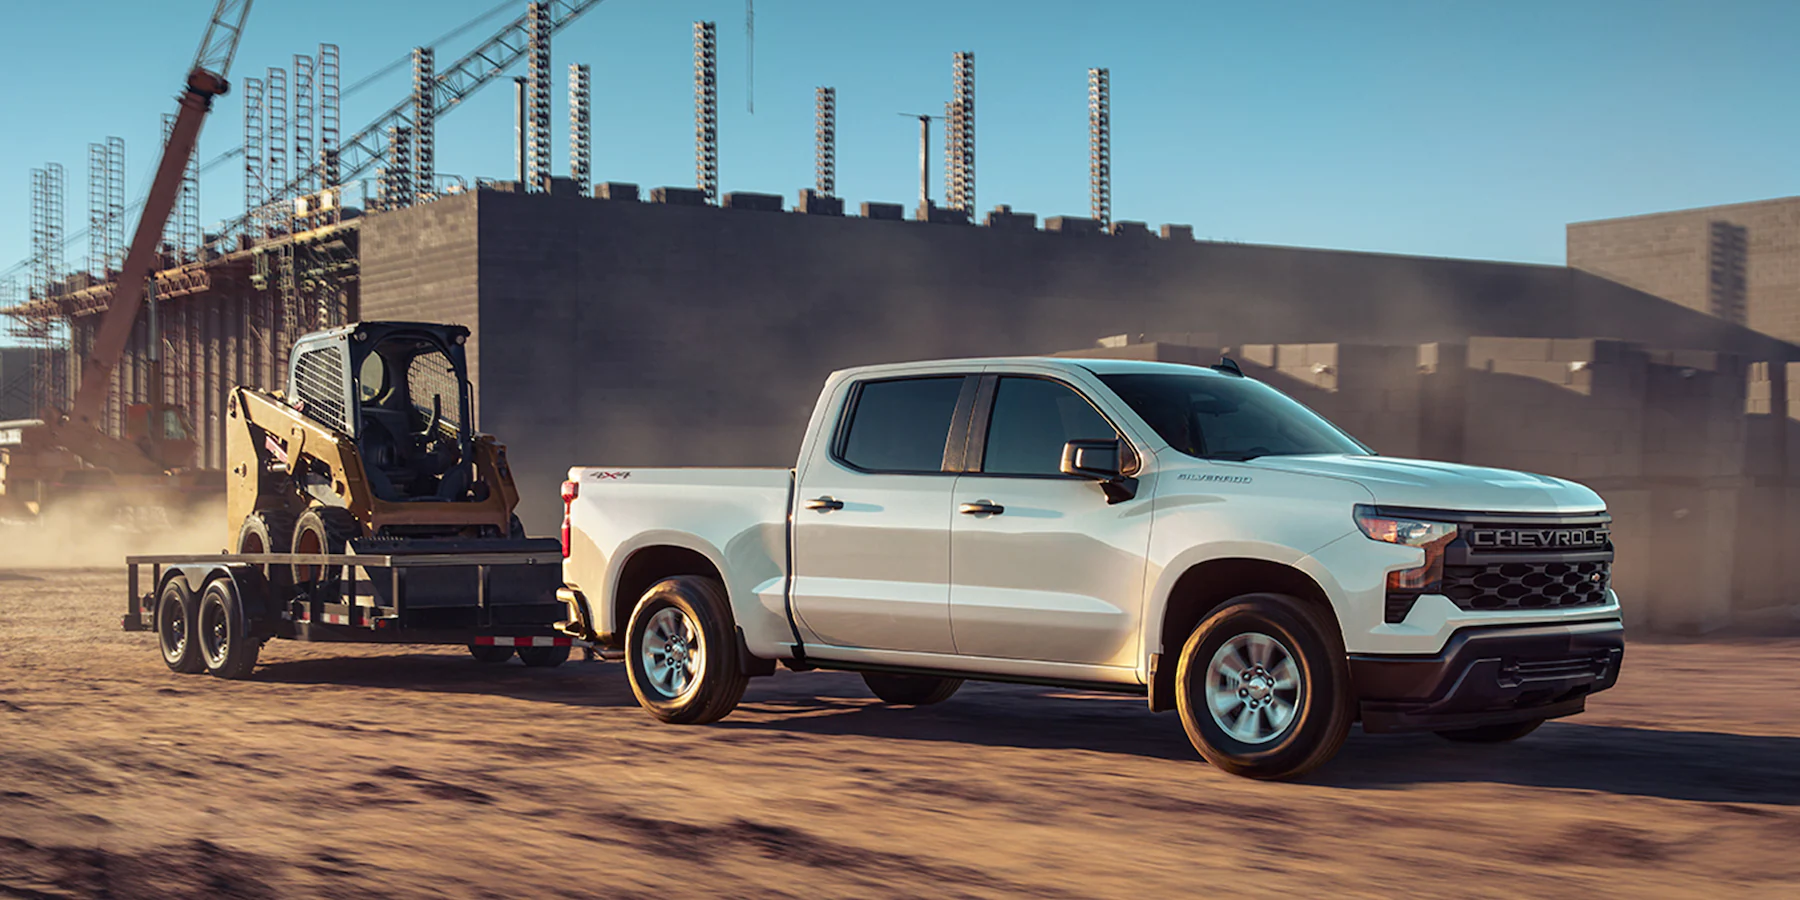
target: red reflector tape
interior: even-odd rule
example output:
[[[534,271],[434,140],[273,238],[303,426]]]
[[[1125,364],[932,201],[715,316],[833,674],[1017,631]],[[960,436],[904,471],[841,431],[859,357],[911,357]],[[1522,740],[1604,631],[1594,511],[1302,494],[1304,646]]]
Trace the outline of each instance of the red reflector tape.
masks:
[[[554,646],[571,646],[574,639],[567,637],[510,637],[480,636],[475,639],[475,645],[492,646],[531,647]]]

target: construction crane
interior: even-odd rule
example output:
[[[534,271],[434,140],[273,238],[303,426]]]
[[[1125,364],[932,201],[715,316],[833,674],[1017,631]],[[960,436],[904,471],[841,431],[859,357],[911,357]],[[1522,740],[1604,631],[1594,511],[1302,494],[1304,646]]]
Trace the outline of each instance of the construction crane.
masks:
[[[147,494],[153,506],[168,489],[190,486],[170,473],[191,465],[194,445],[181,424],[179,411],[165,406],[158,352],[152,352],[149,405],[127,413],[127,439],[112,438],[101,429],[112,373],[127,346],[141,310],[158,246],[213,98],[229,92],[228,74],[253,0],[218,0],[179,97],[179,108],[111,298],[82,365],[79,385],[68,411],[53,411],[46,419],[0,427],[0,493],[33,512],[42,511],[47,489],[94,489]]]

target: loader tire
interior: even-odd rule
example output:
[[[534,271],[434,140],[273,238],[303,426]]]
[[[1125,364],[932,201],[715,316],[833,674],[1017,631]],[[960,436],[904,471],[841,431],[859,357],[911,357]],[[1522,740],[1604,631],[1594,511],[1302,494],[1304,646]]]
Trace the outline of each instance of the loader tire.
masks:
[[[738,645],[726,588],[715,579],[697,576],[677,576],[660,581],[644,593],[630,616],[626,639],[626,660],[631,687],[641,706],[662,722],[673,724],[704,724],[722,719],[738,705],[749,681],[737,659]]]
[[[293,553],[344,554],[350,540],[360,536],[360,525],[346,508],[315,506],[300,515],[295,526],[293,541]],[[296,563],[291,568],[293,584],[309,587],[334,583],[341,578],[341,566],[320,566]]]
[[[231,579],[222,577],[211,580],[204,589],[198,603],[195,631],[206,670],[213,676],[233,680],[249,679],[257,663],[262,641],[254,635],[251,621],[246,614],[236,586]]]
[[[291,551],[298,516],[285,510],[263,510],[248,515],[240,528],[236,552],[242,554],[265,553],[287,553]],[[265,565],[257,566],[279,599],[287,599],[283,594],[293,583],[291,565]]]

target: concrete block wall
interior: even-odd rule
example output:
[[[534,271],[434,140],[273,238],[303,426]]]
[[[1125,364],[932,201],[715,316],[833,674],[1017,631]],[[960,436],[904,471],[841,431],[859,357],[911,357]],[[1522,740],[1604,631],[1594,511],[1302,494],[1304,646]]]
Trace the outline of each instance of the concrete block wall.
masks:
[[[1630,478],[1642,475],[1642,437],[1648,362],[1646,352],[1619,341],[1475,337],[1468,342],[1464,432],[1465,462],[1580,479]]]

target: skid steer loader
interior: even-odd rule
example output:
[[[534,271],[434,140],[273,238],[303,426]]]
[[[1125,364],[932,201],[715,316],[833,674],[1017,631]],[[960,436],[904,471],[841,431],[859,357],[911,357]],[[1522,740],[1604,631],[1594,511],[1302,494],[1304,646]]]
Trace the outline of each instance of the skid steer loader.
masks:
[[[225,552],[253,560],[280,624],[277,635],[310,639],[411,640],[423,643],[467,643],[478,660],[499,662],[516,652],[530,665],[555,665],[568,657],[568,641],[546,640],[564,609],[555,597],[561,567],[538,560],[561,560],[558,540],[528,538],[514,512],[518,497],[502,444],[471,429],[472,401],[464,349],[470,332],[462,326],[403,322],[363,322],[304,335],[292,347],[285,391],[236,387],[228,400]],[[343,622],[365,625],[381,635],[340,636]],[[467,555],[468,565],[443,564],[458,553]],[[360,557],[392,565],[350,565]],[[267,554],[302,554],[277,562]]]

